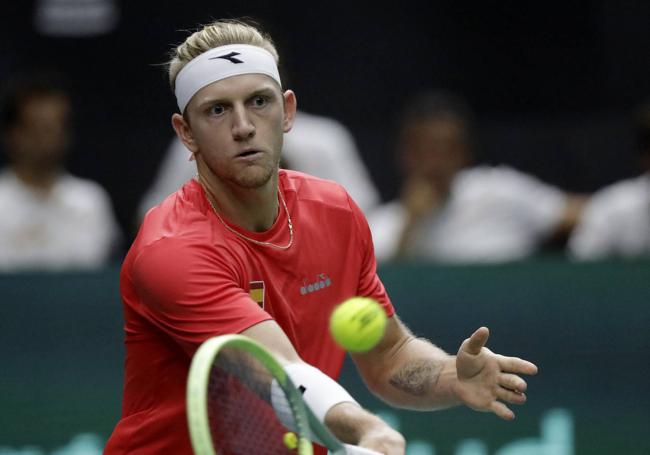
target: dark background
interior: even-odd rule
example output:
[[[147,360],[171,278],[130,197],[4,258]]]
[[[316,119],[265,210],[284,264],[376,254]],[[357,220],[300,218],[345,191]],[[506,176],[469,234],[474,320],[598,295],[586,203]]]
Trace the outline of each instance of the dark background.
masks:
[[[65,72],[74,97],[76,141],[68,164],[73,173],[99,181],[108,189],[127,237],[132,234],[135,206],[154,176],[161,157],[173,133],[168,119],[176,106],[162,67],[171,46],[184,40],[188,30],[216,18],[249,16],[256,19],[274,36],[281,50],[281,58],[303,110],[334,117],[349,126],[384,200],[395,196],[400,180],[392,163],[393,123],[405,99],[418,90],[429,87],[453,89],[465,95],[478,114],[479,162],[507,163],[568,190],[588,192],[637,172],[629,118],[631,109],[650,96],[650,1],[588,1],[557,4],[520,2],[502,2],[490,5],[458,2],[396,2],[384,5],[363,5],[350,2],[168,2],[118,1],[120,21],[116,29],[105,36],[81,39],[38,36],[33,27],[34,1],[4,3],[0,21],[0,78],[28,67],[53,67]]]

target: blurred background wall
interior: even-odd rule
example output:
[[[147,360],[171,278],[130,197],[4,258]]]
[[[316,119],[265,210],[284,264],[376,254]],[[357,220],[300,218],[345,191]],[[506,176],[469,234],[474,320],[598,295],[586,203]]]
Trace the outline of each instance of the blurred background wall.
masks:
[[[647,455],[650,451],[650,394],[648,390],[650,339],[650,290],[647,279],[650,261],[604,262],[589,264],[573,264],[558,259],[491,266],[465,266],[445,267],[422,264],[385,265],[379,272],[403,318],[418,336],[429,337],[448,352],[455,352],[461,339],[483,323],[491,328],[490,349],[508,355],[521,355],[539,365],[540,374],[528,379],[527,405],[515,407],[516,421],[506,422],[489,413],[479,413],[463,408],[431,413],[393,410],[370,395],[348,360],[340,382],[367,408],[380,413],[402,431],[410,444],[406,455]],[[122,321],[117,286],[119,269],[114,267],[98,272],[0,274],[0,410],[0,455],[98,455],[120,416],[123,355]]]

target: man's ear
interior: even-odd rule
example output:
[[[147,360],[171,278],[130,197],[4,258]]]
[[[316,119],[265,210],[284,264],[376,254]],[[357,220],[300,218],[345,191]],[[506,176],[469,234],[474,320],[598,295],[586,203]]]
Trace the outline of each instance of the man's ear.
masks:
[[[196,143],[189,123],[185,120],[183,116],[177,113],[173,113],[171,120],[172,125],[177,135],[182,142],[192,154],[192,157],[194,157],[198,151],[198,147]]]
[[[292,90],[288,90],[283,93],[284,103],[284,108],[283,131],[286,133],[290,131],[293,125],[296,113],[297,107],[297,100],[295,94]]]

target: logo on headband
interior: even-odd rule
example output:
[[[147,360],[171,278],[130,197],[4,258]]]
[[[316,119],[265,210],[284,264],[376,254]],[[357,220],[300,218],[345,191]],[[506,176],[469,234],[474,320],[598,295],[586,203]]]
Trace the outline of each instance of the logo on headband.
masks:
[[[236,58],[235,57],[239,55],[241,55],[241,53],[233,51],[225,55],[210,58],[210,60],[215,59],[222,59],[227,60],[234,64],[244,63],[243,61]]]

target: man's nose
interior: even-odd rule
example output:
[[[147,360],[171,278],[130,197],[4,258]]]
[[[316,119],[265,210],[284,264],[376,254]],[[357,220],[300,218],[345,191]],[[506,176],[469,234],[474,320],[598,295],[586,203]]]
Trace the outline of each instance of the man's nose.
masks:
[[[235,140],[245,140],[250,138],[254,136],[256,130],[254,125],[249,117],[248,113],[244,107],[235,107],[233,113],[232,133]]]

